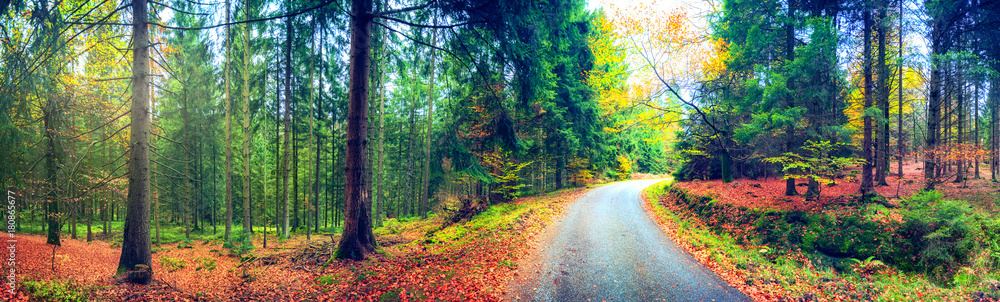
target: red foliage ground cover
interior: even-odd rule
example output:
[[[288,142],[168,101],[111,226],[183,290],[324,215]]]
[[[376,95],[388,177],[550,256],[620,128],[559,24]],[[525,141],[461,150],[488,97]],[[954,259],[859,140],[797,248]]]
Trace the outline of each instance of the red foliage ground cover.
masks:
[[[255,240],[257,260],[241,266],[240,260],[218,244],[195,241],[193,248],[178,248],[173,244],[153,253],[154,282],[146,286],[131,285],[113,277],[121,250],[102,241],[88,242],[65,238],[61,247],[57,247],[53,259],[53,246],[46,244],[43,235],[17,235],[18,279],[70,281],[77,285],[96,290],[96,297],[113,301],[377,301],[381,298],[397,297],[399,301],[419,300],[428,301],[502,301],[518,264],[536,242],[532,239],[551,221],[552,213],[560,212],[565,204],[579,196],[586,189],[577,189],[560,193],[552,197],[530,197],[517,200],[514,204],[544,202],[552,212],[542,214],[532,211],[498,228],[484,229],[466,228],[460,239],[451,242],[429,243],[424,241],[425,228],[413,229],[399,235],[380,236],[384,251],[364,261],[327,261],[334,246],[330,238],[315,238],[308,243],[303,236],[294,237],[277,246],[272,240],[268,249],[261,249],[262,242]],[[33,301],[20,287],[16,295],[0,294],[5,301]],[[184,267],[172,271],[160,263],[163,257],[182,260]],[[210,270],[205,264],[208,259],[214,260],[215,268]],[[440,225],[442,221],[428,221],[423,226]]]
[[[675,185],[693,194],[714,197],[721,202],[752,208],[769,208],[779,210],[795,210],[811,212],[818,212],[831,205],[840,204],[851,201],[857,194],[860,188],[860,178],[854,179],[849,176],[838,180],[834,186],[823,186],[820,197],[810,201],[801,196],[784,196],[785,188],[785,180],[779,177],[753,180],[749,179],[738,179],[730,183],[724,183],[720,180],[692,181],[676,182]],[[894,174],[886,178],[889,186],[878,186],[874,189],[891,202],[896,202],[901,198],[909,197],[924,187],[922,163],[906,162],[902,179]],[[936,187],[948,198],[960,198],[978,194],[997,193],[996,185],[985,179],[971,179],[963,183],[943,182]],[[806,179],[798,180],[798,193],[805,193]],[[988,166],[981,171],[983,177],[989,177]],[[987,208],[996,211],[994,204],[984,204]],[[891,171],[895,171],[897,166],[893,165]],[[849,173],[857,168],[847,171]]]

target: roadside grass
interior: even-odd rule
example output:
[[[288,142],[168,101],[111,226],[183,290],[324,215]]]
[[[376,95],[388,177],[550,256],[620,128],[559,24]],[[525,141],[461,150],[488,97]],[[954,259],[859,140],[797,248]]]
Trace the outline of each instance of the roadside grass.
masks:
[[[681,199],[669,190],[670,181],[654,184],[645,191],[650,211],[668,234],[693,255],[733,286],[759,301],[777,301],[782,299],[831,300],[862,300],[883,301],[916,300],[949,301],[958,300],[995,301],[1000,295],[1000,274],[996,273],[1000,258],[991,259],[992,249],[982,246],[971,254],[968,262],[955,268],[956,272],[948,275],[940,265],[930,269],[901,269],[872,257],[861,260],[842,255],[834,258],[816,250],[802,251],[803,239],[810,237],[783,238],[795,244],[781,244],[778,237],[755,234],[737,234],[722,226],[719,210],[711,200],[692,196]],[[942,209],[949,203],[924,196],[916,196],[902,209],[886,209],[880,205],[862,205],[850,214],[891,225],[890,217],[906,216],[902,220],[915,221],[914,217],[923,217],[939,225],[950,217],[936,212],[955,211],[963,215],[976,216],[988,229],[995,219],[982,212]],[[751,229],[768,228],[780,229],[783,222],[775,218],[780,214],[772,211],[762,219],[769,219],[767,223],[755,221],[758,225],[735,224],[731,227]],[[920,257],[940,256],[951,249],[938,249],[919,255],[912,255],[912,261],[920,261]],[[939,228],[921,240],[939,239],[952,235]],[[845,218],[827,213],[827,217],[835,217],[836,225],[845,226]],[[813,240],[818,241],[829,240],[827,233],[831,228]],[[968,226],[953,223],[949,227],[956,229]],[[796,223],[806,224],[807,219]],[[895,244],[904,241],[897,238]],[[990,233],[984,232],[989,240]]]

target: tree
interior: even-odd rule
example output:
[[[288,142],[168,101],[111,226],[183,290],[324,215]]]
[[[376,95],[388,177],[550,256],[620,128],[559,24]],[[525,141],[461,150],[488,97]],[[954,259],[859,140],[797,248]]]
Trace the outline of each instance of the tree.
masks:
[[[225,49],[224,61],[225,67],[224,71],[225,107],[225,161],[225,173],[226,185],[225,192],[226,214],[226,224],[224,241],[229,245],[231,236],[233,210],[232,201],[232,158],[231,119],[232,111],[230,97],[230,62],[231,40],[231,31],[229,25],[226,25]],[[229,23],[231,14],[230,9],[230,0],[225,0],[226,23]]]
[[[872,25],[871,8],[867,3],[862,8],[862,19],[864,26],[863,53],[864,101],[864,118],[862,150],[864,161],[861,172],[862,178],[859,193],[864,196],[874,193],[874,185],[872,171],[875,167],[873,165],[876,161],[875,154],[875,150],[872,150],[873,140],[873,127],[872,114],[868,109],[872,107],[873,91],[872,70],[871,37]]]
[[[122,250],[117,271],[118,275],[135,270],[146,270],[149,274],[129,273],[129,282],[144,284],[150,283],[152,276],[150,230],[150,139],[149,135],[151,120],[149,112],[149,41],[147,21],[148,12],[146,0],[134,0],[132,4],[133,16],[132,34],[133,46],[132,86],[131,137],[129,157],[129,189],[127,199],[127,211],[123,234]]]
[[[288,185],[290,169],[290,158],[292,155],[290,143],[291,137],[291,68],[291,41],[292,33],[291,18],[286,18],[285,67],[285,86],[284,113],[284,148],[285,152],[283,165],[284,169],[283,175],[282,212],[282,236],[288,239],[289,233],[289,215],[288,206],[290,202]]]
[[[430,60],[430,81],[428,87],[428,98],[427,121],[424,154],[425,156],[423,176],[423,184],[421,189],[420,202],[420,213],[423,218],[427,218],[428,206],[429,182],[431,159],[431,145],[434,104],[436,97],[434,86],[435,84],[436,50],[432,48]],[[437,30],[433,28],[432,39],[432,45],[437,45]],[[437,20],[437,14],[434,12],[434,23],[436,26]]]
[[[369,201],[366,176],[367,164],[367,137],[368,83],[371,59],[371,27],[374,16],[372,10],[372,0],[351,0],[350,37],[351,44],[349,56],[350,60],[349,78],[350,86],[348,95],[349,103],[348,112],[345,193],[345,222],[341,239],[334,257],[359,260],[366,258],[367,254],[374,253],[377,244],[372,229]]]
[[[242,112],[243,116],[243,125],[242,129],[243,135],[243,162],[244,166],[243,181],[243,225],[244,231],[248,235],[253,232],[251,225],[250,186],[250,150],[249,148],[251,139],[250,128],[250,105],[249,88],[250,84],[249,80],[250,66],[249,62],[250,44],[250,32],[249,28],[250,24],[243,24],[243,82],[243,108]],[[244,6],[244,19],[251,19],[250,14],[250,2],[245,0],[243,4]],[[226,210],[232,211],[231,206]],[[231,212],[229,215],[231,221]],[[227,232],[229,227],[227,224]]]

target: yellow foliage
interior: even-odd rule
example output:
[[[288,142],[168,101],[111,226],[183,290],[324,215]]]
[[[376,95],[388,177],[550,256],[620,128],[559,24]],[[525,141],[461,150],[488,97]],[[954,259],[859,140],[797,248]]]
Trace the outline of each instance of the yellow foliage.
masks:
[[[619,180],[623,180],[628,179],[632,171],[632,163],[628,156],[624,155],[620,155],[617,157],[618,167],[617,171]]]
[[[848,123],[847,128],[854,130],[852,141],[861,143],[863,138],[864,88],[857,88],[848,95],[848,107],[843,111],[848,118]],[[903,114],[912,114],[914,102],[923,98],[922,88],[926,86],[927,81],[921,73],[911,68],[904,68],[903,93]],[[890,87],[889,105],[890,119],[896,119],[899,109],[898,92],[899,86],[894,84],[898,82],[898,80],[889,82],[894,85]],[[861,74],[857,74],[852,80],[858,83],[857,87],[863,87],[863,78]],[[877,105],[873,98],[873,106]]]

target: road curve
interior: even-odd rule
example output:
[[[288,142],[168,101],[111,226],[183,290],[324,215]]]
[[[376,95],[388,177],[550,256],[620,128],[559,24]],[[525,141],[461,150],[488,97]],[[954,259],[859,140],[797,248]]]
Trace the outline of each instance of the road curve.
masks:
[[[594,189],[568,206],[562,220],[548,227],[542,234],[540,246],[519,270],[519,276],[512,281],[509,300],[544,301],[698,301],[751,301],[748,297],[730,286],[680,248],[663,232],[642,207],[640,195],[643,188],[663,180],[639,180],[608,185]]]

